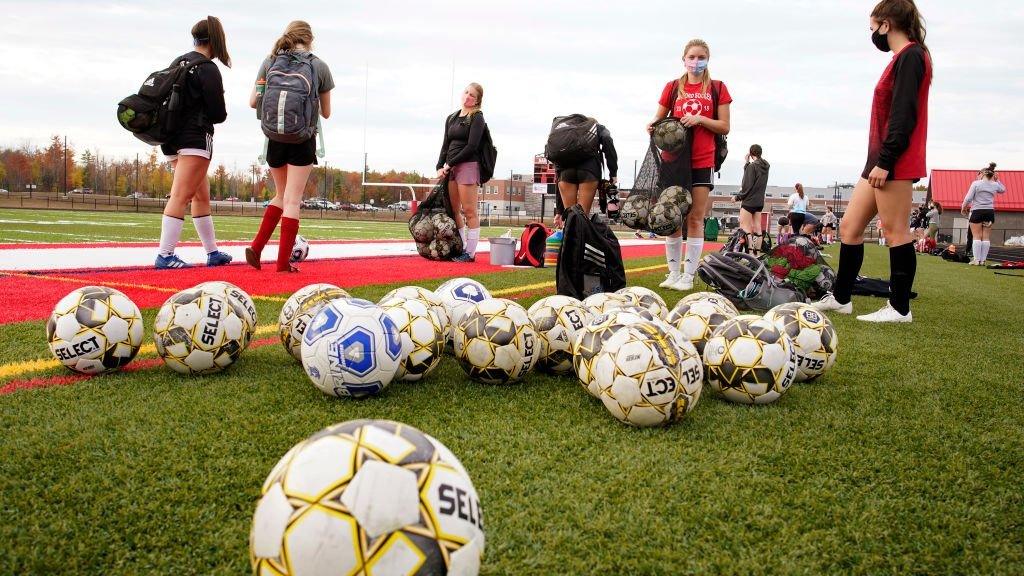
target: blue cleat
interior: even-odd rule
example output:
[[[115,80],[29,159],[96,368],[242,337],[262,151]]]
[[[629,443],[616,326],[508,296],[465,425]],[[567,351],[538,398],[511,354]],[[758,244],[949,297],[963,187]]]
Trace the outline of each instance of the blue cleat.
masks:
[[[191,266],[179,258],[174,253],[167,256],[159,255],[156,257],[155,266],[156,269],[177,269],[190,267]]]
[[[207,266],[221,266],[229,263],[234,259],[228,254],[219,250],[208,253]]]
[[[452,258],[452,262],[475,262],[475,257],[465,252],[456,257]]]

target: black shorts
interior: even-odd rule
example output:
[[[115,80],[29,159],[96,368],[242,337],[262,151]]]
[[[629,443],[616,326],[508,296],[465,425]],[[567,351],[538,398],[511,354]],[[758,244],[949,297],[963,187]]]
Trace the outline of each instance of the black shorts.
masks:
[[[682,186],[685,181],[685,177],[686,165],[681,161],[663,162],[659,174],[659,187],[663,189],[670,186]],[[691,188],[699,186],[714,190],[713,177],[713,168],[699,168],[701,169],[690,168],[690,174]]]
[[[799,234],[802,227],[804,223],[806,214],[802,213],[791,212],[788,216],[789,218],[790,224],[792,227],[794,234]]]
[[[268,165],[272,168],[279,168],[286,165],[299,166],[317,165],[316,152],[316,136],[304,142],[295,144],[286,144],[270,140],[268,144],[266,158]]]
[[[161,151],[168,161],[172,161],[183,155],[190,156],[198,156],[208,160],[212,159],[212,134],[199,127],[191,126],[186,126],[169,142],[161,145]]]
[[[582,162],[574,166],[568,166],[558,169],[558,181],[570,184],[579,184],[598,181],[602,172],[601,164],[599,158]]]
[[[742,210],[746,211],[752,215],[763,211],[763,204],[758,206],[741,206]]]
[[[710,188],[708,189],[714,191],[713,168],[699,168],[697,169],[692,169],[692,185],[695,189],[697,186]]]
[[[995,214],[993,209],[981,209],[979,210],[971,210],[969,218],[969,223],[978,224],[992,224],[995,220]]]

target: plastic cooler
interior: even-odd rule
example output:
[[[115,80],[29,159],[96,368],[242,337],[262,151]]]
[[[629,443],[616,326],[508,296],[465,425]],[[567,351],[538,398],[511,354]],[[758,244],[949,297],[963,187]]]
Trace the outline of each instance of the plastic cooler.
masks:
[[[490,248],[490,265],[513,265],[515,256],[517,239],[504,237],[489,238]]]

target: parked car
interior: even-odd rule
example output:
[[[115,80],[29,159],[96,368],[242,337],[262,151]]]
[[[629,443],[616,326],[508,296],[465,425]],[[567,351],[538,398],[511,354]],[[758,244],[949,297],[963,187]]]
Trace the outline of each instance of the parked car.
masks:
[[[230,196],[232,197],[225,198],[225,201],[235,202],[240,201],[240,198],[236,196]]]
[[[143,199],[147,197],[146,195],[140,192],[136,191],[131,193],[126,196],[129,199]]]
[[[410,208],[410,203],[407,201],[399,201],[388,205],[388,209],[396,211],[408,211]]]
[[[342,202],[338,204],[338,209],[344,211],[353,211],[357,210],[355,206],[351,203],[347,202]]]
[[[0,189],[0,195],[9,195],[9,191],[5,189]]]

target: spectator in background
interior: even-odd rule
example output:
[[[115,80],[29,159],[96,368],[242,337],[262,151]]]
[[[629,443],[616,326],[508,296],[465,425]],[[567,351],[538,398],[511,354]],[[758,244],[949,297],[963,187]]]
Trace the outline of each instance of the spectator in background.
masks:
[[[932,202],[929,210],[926,215],[927,217],[927,237],[933,240],[936,240],[939,226],[939,220],[942,211],[940,205],[936,202]]]
[[[832,244],[834,237],[834,233],[838,218],[832,210],[830,206],[826,205],[826,211],[820,220],[821,220],[822,230],[824,238],[823,239],[826,245]]]
[[[793,231],[788,218],[784,216],[778,219],[778,225],[779,225],[776,245],[781,245],[790,239],[793,235]]]
[[[745,235],[745,246],[755,255],[760,252],[762,243],[761,216],[764,206],[767,183],[770,166],[768,162],[762,158],[762,146],[755,144],[750,147],[747,157],[741,186],[739,191],[733,200],[742,204],[739,212],[740,226]]]
[[[961,214],[969,215],[969,224],[973,239],[972,246],[973,258],[969,264],[973,265],[984,266],[991,243],[990,239],[991,229],[995,219],[994,204],[996,195],[1006,193],[1006,188],[999,180],[999,176],[995,169],[997,163],[991,162],[989,166],[979,172],[979,179],[972,183],[962,204]]]

